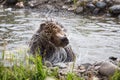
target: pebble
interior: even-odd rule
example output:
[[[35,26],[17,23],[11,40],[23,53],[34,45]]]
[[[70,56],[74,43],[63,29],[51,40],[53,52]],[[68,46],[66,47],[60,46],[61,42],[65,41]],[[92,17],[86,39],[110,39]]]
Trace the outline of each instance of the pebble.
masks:
[[[78,15],[80,13],[83,12],[83,7],[79,6],[81,7],[77,7],[75,11]]]

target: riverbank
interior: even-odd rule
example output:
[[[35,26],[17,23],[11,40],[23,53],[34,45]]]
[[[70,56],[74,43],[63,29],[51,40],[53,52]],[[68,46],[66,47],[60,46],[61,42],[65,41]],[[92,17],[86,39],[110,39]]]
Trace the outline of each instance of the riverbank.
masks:
[[[110,57],[109,60],[110,61],[96,62],[94,64],[88,63],[86,63],[78,65],[77,66],[75,62],[61,63],[52,64],[46,60],[44,64],[42,63],[42,59],[41,57],[36,55],[37,56],[28,55],[28,53],[25,53],[29,50],[20,50],[15,53],[5,51],[3,55],[4,55],[2,59],[0,61],[0,74],[1,80],[21,80],[25,79],[32,80],[39,80],[37,79],[44,80],[119,80],[120,78],[120,59],[119,59],[115,57]]]
[[[8,5],[9,4],[9,6],[14,3],[15,7],[19,8],[23,8],[27,7],[28,9],[28,7],[34,9],[34,8],[36,9],[45,10],[49,11],[54,12],[61,10],[65,10],[68,11],[73,12],[79,15],[90,15],[97,16],[112,17],[116,17],[120,19],[120,1],[118,0],[29,0],[31,1],[21,0],[20,2],[18,1],[17,3],[17,0],[10,0],[14,2],[7,2],[5,3],[9,3],[5,5]]]

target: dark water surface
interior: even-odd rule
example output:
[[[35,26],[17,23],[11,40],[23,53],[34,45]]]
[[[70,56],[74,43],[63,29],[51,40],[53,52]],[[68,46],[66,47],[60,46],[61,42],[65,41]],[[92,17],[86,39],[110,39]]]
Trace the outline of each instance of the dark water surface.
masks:
[[[46,20],[46,16],[48,16],[54,20],[64,25],[64,26],[67,30],[67,34],[70,40],[70,44],[71,44],[73,49],[77,56],[77,61],[78,63],[91,62],[103,60],[106,60],[111,56],[119,57],[120,59],[120,20],[116,20],[113,18],[102,18],[88,17],[86,18],[82,16],[79,16],[69,12],[57,12],[49,13],[49,14],[46,12],[34,11],[22,9],[23,10],[12,10],[0,9],[0,57],[2,53],[6,46],[6,50],[10,51],[14,50],[18,48],[22,48],[25,46],[27,46],[29,41],[31,37],[35,31],[39,26],[40,23],[45,21]]]

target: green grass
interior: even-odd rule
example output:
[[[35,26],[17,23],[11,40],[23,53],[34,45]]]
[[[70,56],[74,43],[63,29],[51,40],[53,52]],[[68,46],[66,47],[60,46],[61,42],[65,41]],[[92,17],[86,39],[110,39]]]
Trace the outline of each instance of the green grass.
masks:
[[[74,73],[68,73],[66,79],[67,80],[85,80],[81,78]]]
[[[36,55],[35,57],[31,56],[26,56],[23,58],[19,58],[18,59],[18,55],[20,57],[20,55],[22,55],[27,51],[23,50],[24,51],[20,50],[17,52],[18,54],[17,56],[13,55],[17,53],[5,52],[4,53],[4,58],[1,59],[0,64],[0,80],[50,80],[45,78],[49,78],[48,77],[53,79],[51,80],[83,80],[79,78],[81,77],[79,77],[72,73],[73,74],[69,73],[67,74],[64,79],[60,79],[59,76],[58,72],[59,68],[57,67],[51,68],[53,69],[48,68],[45,66],[44,66],[42,62],[42,58],[41,57]],[[5,66],[3,61],[7,61],[6,60],[11,63],[11,66]],[[8,58],[5,56],[9,56]],[[21,60],[22,59],[24,60]]]
[[[120,71],[116,70],[116,71],[112,77],[111,76],[110,80],[120,80]]]

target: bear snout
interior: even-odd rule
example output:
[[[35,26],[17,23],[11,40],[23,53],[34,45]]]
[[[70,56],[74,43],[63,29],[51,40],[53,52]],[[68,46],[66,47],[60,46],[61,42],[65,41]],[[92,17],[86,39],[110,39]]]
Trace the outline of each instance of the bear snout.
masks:
[[[61,40],[61,42],[65,44],[65,45],[69,44],[69,41],[67,37],[62,37]]]

